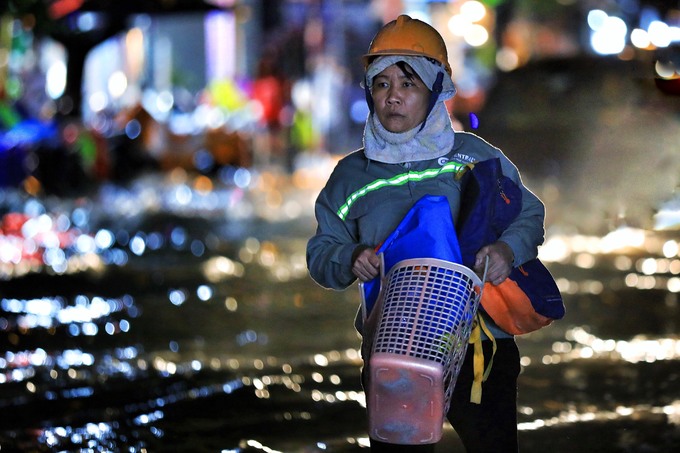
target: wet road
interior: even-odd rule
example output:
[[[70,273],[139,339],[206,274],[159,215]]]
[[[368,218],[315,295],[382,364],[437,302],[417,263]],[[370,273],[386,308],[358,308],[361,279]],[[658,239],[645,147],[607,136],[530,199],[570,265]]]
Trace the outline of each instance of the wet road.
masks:
[[[249,216],[190,214],[149,213],[120,222],[110,213],[97,213],[96,232],[117,223],[116,238],[146,237],[147,249],[139,255],[132,252],[134,241],[116,242],[108,250],[126,251],[127,262],[97,265],[62,276],[48,270],[2,281],[3,341],[0,444],[4,451],[356,451],[366,443],[363,397],[359,383],[358,339],[351,326],[359,294],[354,287],[344,292],[323,291],[308,279],[304,265],[304,245],[314,226],[308,210],[315,190],[281,189],[285,184],[272,183],[239,195],[240,205],[251,204]],[[680,352],[677,293],[666,289],[680,274],[679,256],[663,257],[663,244],[677,244],[677,233],[647,233],[646,247],[629,247],[612,252],[586,251],[585,243],[604,245],[603,238],[552,237],[545,247],[556,248],[557,241],[572,251],[550,265],[565,293],[568,316],[548,328],[519,339],[524,367],[520,382],[520,426],[523,451],[572,451],[576,444],[582,451],[613,452],[642,451],[669,452],[680,442]],[[634,269],[650,258],[658,260],[655,285],[642,282],[646,273]],[[447,429],[443,445],[462,452],[454,433]],[[155,251],[148,247],[155,232],[163,238]],[[267,204],[276,192],[288,203]],[[160,179],[148,183],[162,192],[165,183]],[[53,300],[51,313],[43,305]]]
[[[3,260],[0,287],[0,446],[2,451],[255,452],[340,452],[367,451],[364,399],[359,383],[359,340],[351,326],[358,302],[357,288],[336,292],[322,290],[307,277],[304,255],[306,240],[313,231],[312,202],[332,163],[322,158],[307,162],[293,176],[262,170],[207,183],[204,177],[176,174],[150,176],[127,187],[102,186],[89,200],[31,200],[10,192],[2,193],[2,212],[24,212],[32,222],[22,232],[24,258]],[[673,452],[680,444],[679,230],[653,231],[655,209],[673,195],[634,179],[613,179],[621,169],[601,170],[604,180],[569,191],[563,175],[601,148],[592,145],[573,156],[560,155],[556,168],[545,155],[526,174],[551,211],[547,241],[541,252],[564,293],[567,316],[552,326],[519,339],[523,368],[520,378],[520,440],[523,452]],[[680,120],[673,110],[654,113],[667,127],[635,131],[649,142],[658,141],[670,168],[677,168],[680,157],[670,151]],[[617,218],[618,207],[610,213],[593,212],[610,194],[595,195],[606,183],[633,194],[636,217]],[[440,451],[463,452],[453,432],[447,428]],[[2,258],[17,250],[19,239],[5,233]],[[625,159],[635,167],[645,161],[632,147]],[[523,168],[532,156],[508,153]],[[642,111],[643,126],[657,123]],[[580,217],[588,228],[576,229]]]

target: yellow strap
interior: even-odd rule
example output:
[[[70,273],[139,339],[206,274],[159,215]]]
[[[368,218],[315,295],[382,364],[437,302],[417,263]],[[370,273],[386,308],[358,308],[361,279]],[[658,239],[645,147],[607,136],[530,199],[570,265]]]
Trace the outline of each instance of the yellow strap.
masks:
[[[485,321],[484,321],[482,316],[478,313],[477,315],[479,318],[482,329],[487,336],[492,342],[492,356],[489,361],[489,363],[484,373],[483,381],[486,381],[490,373],[497,348],[497,344],[495,338],[491,332],[486,325]]]
[[[464,168],[460,169],[462,170],[458,172],[454,175],[456,180],[461,180],[464,174],[468,171],[470,171],[474,169],[475,163],[467,163]]]
[[[473,345],[474,349],[473,364],[473,381],[471,391],[470,402],[477,404],[481,404],[481,393],[482,389],[481,386],[483,378],[483,367],[484,363],[483,352],[481,344],[481,328],[479,322],[475,319],[473,328],[468,342]]]
[[[478,312],[475,320],[473,329],[470,336],[469,343],[474,345],[473,366],[473,381],[471,391],[470,402],[477,404],[481,404],[482,390],[482,383],[487,380],[490,373],[497,347],[495,338],[489,330],[479,312]],[[481,335],[482,329],[493,343],[492,352],[492,356],[485,371],[484,368],[484,358]]]

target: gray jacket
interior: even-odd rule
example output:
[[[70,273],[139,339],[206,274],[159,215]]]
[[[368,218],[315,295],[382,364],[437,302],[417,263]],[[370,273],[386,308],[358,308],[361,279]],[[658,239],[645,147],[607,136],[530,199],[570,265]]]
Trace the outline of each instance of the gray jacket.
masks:
[[[466,164],[500,157],[503,173],[522,188],[522,211],[499,238],[512,248],[517,266],[537,256],[538,247],[544,240],[544,207],[542,202],[522,184],[518,170],[502,152],[474,134],[456,131],[454,148],[441,158],[397,164],[387,164],[367,159],[362,150],[357,150],[340,160],[316,200],[315,213],[318,224],[316,233],[307,243],[307,264],[311,277],[321,286],[342,291],[356,280],[350,269],[352,253],[358,245],[379,246],[397,226],[416,201],[425,195],[444,195],[448,199],[454,222],[459,213],[461,186],[457,174],[464,170]]]

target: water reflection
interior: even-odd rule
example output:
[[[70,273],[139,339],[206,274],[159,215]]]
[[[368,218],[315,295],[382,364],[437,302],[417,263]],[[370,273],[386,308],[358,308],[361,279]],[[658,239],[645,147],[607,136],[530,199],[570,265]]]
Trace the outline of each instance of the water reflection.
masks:
[[[302,169],[289,178],[275,172],[229,170],[208,181],[180,172],[140,180],[127,187],[104,186],[93,200],[48,201],[3,194],[4,213],[0,243],[0,329],[5,352],[0,358],[0,404],[2,423],[0,446],[37,451],[161,451],[171,444],[179,451],[350,451],[366,449],[365,397],[360,386],[358,340],[351,327],[358,294],[323,291],[308,280],[303,249],[314,224],[310,217],[315,193],[332,164],[321,170]],[[574,429],[595,433],[602,422],[614,426],[643,421],[672,441],[680,419],[677,364],[680,354],[677,320],[680,262],[678,241],[672,232],[652,232],[623,227],[601,237],[551,233],[540,257],[552,267],[567,301],[567,319],[521,339],[520,429],[528,452],[553,430]],[[621,435],[617,442],[632,448],[640,440]]]
[[[66,301],[61,297],[32,299],[26,300],[0,298],[0,306],[5,313],[16,315],[10,318],[3,318],[2,323],[8,328],[14,323],[19,330],[25,331],[36,328],[52,329],[61,326],[67,326],[71,336],[86,335],[92,336],[97,334],[99,330],[97,323],[101,320],[110,316],[114,313],[125,311],[128,315],[134,318],[138,313],[132,296],[126,295],[120,298],[113,299],[96,296],[91,299],[84,295],[78,295],[71,301]],[[114,322],[107,321],[104,327],[105,332],[112,336],[117,331],[127,331],[130,325],[125,319]]]
[[[518,424],[518,428],[523,431],[540,429],[541,428],[557,426],[563,424],[584,423],[600,421],[618,421],[624,419],[635,420],[651,418],[667,418],[669,423],[676,425],[680,424],[678,419],[680,415],[680,401],[676,401],[669,405],[661,407],[655,407],[647,404],[632,406],[634,407],[618,406],[613,411],[603,410],[581,413],[575,410],[571,410],[562,412],[557,416],[549,419],[541,419]]]

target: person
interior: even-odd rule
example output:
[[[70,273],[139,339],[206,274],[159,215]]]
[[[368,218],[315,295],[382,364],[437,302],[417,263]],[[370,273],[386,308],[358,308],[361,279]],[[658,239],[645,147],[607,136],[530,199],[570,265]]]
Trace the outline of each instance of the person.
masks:
[[[311,278],[326,289],[344,290],[356,281],[367,282],[380,274],[380,260],[375,251],[417,201],[424,195],[446,196],[454,222],[461,208],[461,180],[443,169],[456,162],[459,169],[468,164],[496,158],[500,159],[503,173],[521,188],[522,198],[521,212],[502,233],[498,241],[484,245],[476,254],[474,271],[483,276],[483,264],[488,256],[487,281],[496,286],[507,278],[513,267],[536,257],[544,236],[544,207],[542,202],[522,184],[518,169],[500,150],[472,133],[454,131],[444,101],[453,97],[456,92],[443,38],[434,28],[422,21],[403,15],[383,27],[373,39],[365,56],[365,86],[369,111],[364,130],[363,148],[350,153],[339,160],[315,202],[316,232],[307,243],[307,265]],[[483,312],[485,322],[496,343],[496,350],[480,404],[470,402],[470,392],[473,379],[472,348],[468,348],[453,394],[447,418],[469,452],[512,452],[518,450],[517,421],[517,378],[520,371],[519,352],[513,336],[503,331]],[[434,451],[434,444],[411,446],[386,444],[371,439],[371,450],[376,451]],[[492,340],[485,334],[482,343],[486,365],[491,358]],[[358,313],[356,327],[362,333],[362,319]],[[366,365],[366,351],[361,352]]]

